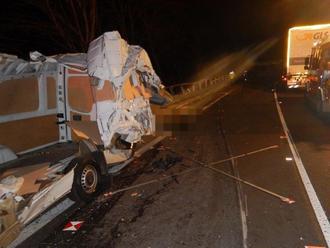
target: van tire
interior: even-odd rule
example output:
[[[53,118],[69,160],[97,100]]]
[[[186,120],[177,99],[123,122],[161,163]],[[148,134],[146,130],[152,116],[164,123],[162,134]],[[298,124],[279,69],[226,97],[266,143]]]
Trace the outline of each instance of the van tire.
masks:
[[[102,179],[100,171],[98,165],[94,161],[90,160],[77,160],[77,164],[74,169],[74,176],[72,188],[70,196],[71,199],[78,202],[80,201],[85,202],[89,202],[99,195],[102,189]]]

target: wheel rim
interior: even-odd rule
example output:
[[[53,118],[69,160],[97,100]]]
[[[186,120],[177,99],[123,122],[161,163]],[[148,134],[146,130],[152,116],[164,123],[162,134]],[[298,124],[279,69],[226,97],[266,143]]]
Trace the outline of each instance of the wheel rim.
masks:
[[[81,184],[83,189],[86,193],[90,194],[96,191],[96,189],[98,182],[98,175],[96,170],[94,166],[88,165],[86,165],[82,172],[81,177]]]

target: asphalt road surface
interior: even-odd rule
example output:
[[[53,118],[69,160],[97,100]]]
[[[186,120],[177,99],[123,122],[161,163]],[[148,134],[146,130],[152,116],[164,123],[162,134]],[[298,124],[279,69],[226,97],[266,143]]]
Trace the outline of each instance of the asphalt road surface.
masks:
[[[286,138],[280,121],[271,89],[267,89],[256,86],[238,86],[236,90],[208,109],[192,124],[180,131],[176,130],[171,138],[164,140],[161,145],[150,151],[131,165],[122,175],[115,179],[110,191],[170,175],[174,175],[169,179],[126,191],[108,198],[101,196],[94,202],[80,208],[72,215],[62,215],[57,221],[56,227],[40,232],[21,247],[142,247],[146,248],[171,247],[284,247],[327,246],[296,167]],[[312,183],[328,217],[330,210],[329,194],[330,170],[328,159],[330,151],[330,124],[317,117],[304,103],[303,95],[300,91],[279,93],[284,116]],[[294,200],[294,204],[289,204],[271,195],[236,181],[219,173],[200,166],[191,159],[209,163],[237,155],[266,148],[272,146],[279,146],[240,158],[216,165],[215,167],[271,191]],[[85,221],[77,232],[63,232],[63,227],[69,221]],[[196,169],[184,174],[185,170]]]

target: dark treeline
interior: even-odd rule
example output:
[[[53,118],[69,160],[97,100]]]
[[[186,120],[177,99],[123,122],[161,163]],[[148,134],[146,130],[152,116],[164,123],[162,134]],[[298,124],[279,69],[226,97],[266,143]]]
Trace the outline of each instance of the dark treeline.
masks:
[[[117,29],[130,44],[138,44],[145,48],[149,54],[157,72],[166,83],[182,82],[189,79],[206,62],[223,54],[252,45],[274,36],[280,41],[271,52],[266,53],[272,59],[280,59],[283,55],[284,37],[287,29],[290,25],[326,21],[330,14],[324,14],[324,4],[329,4],[328,0],[309,1],[305,0],[280,0],[276,1],[250,0],[215,1],[208,0],[106,0],[3,0],[0,12],[0,52],[15,54],[27,60],[29,51],[37,50],[47,55],[70,52],[86,52],[89,42],[104,32]]]

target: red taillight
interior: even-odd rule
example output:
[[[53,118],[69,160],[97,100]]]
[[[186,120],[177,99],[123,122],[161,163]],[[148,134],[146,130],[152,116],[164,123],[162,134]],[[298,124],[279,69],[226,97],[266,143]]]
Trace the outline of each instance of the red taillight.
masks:
[[[318,77],[316,76],[310,76],[308,77],[309,81],[314,81],[314,82],[318,81]]]

